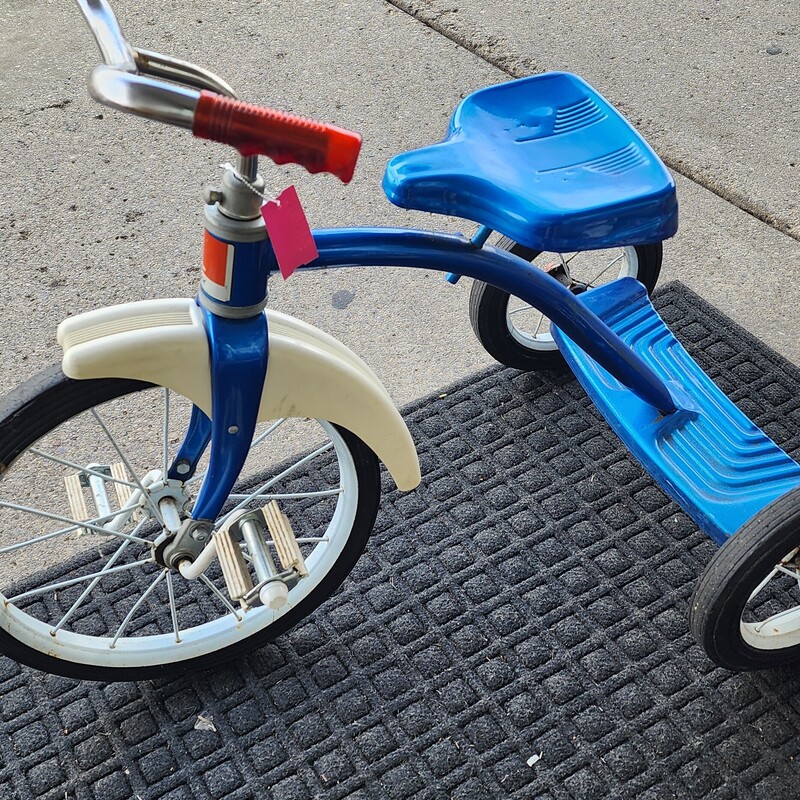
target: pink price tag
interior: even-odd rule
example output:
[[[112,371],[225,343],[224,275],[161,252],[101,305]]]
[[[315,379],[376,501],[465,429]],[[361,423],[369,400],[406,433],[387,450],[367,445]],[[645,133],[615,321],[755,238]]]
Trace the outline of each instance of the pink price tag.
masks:
[[[288,279],[298,267],[309,263],[319,256],[308,222],[294,186],[289,186],[280,194],[275,202],[270,201],[261,206],[261,211],[283,279]]]

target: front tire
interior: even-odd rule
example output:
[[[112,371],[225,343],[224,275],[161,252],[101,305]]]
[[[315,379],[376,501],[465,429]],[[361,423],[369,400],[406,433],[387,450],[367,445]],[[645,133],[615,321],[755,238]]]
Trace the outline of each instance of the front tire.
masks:
[[[499,288],[480,281],[473,281],[469,306],[470,320],[475,334],[487,352],[504,365],[526,371],[563,368],[565,363],[550,332],[550,321],[539,311]],[[507,237],[501,237],[496,246],[558,275],[558,279],[576,293],[587,290],[620,277],[634,277],[644,285],[649,293],[654,289],[660,272],[662,257],[662,243],[605,250],[579,252],[572,254],[543,253],[515,242]]]
[[[381,491],[377,456],[355,435],[326,421],[291,419],[260,425],[240,478],[224,509],[261,507],[276,494],[298,540],[309,572],[289,590],[289,603],[276,612],[263,606],[244,612],[230,601],[216,561],[200,579],[189,581],[155,561],[155,542],[164,529],[153,508],[165,490],[159,479],[181,441],[192,403],[158,386],[123,379],[71,380],[56,366],[25,383],[0,404],[0,652],[38,669],[75,678],[111,681],[168,677],[214,666],[262,645],[306,617],[338,588],[363,551],[377,514]],[[201,481],[195,478],[169,488],[179,508],[190,509]],[[82,501],[88,516],[76,512]]]
[[[715,555],[699,579],[691,600],[689,621],[692,633],[712,661],[725,668],[737,671],[762,669],[800,662],[800,486],[769,504],[738,530]]]

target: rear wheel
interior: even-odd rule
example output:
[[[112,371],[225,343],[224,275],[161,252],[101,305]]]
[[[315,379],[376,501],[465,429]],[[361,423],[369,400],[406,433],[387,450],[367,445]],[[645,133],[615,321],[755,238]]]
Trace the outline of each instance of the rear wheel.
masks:
[[[491,284],[474,281],[470,298],[470,318],[475,334],[488,353],[504,365],[525,371],[561,368],[565,363],[550,332],[550,320],[535,308]],[[539,252],[503,236],[496,245],[535,264],[577,294],[622,277],[635,277],[651,292],[655,287],[661,267],[662,247],[660,243],[607,250],[583,251],[567,254]]]
[[[696,586],[690,606],[690,626],[694,636],[715,663],[730,670],[751,670],[800,663],[800,488],[796,488],[764,508],[729,539],[709,563]]]
[[[207,456],[190,480],[163,482],[163,475],[182,440],[192,403],[161,387],[118,379],[72,381],[54,367],[18,388],[0,406],[0,651],[35,668],[68,676],[101,680],[126,680],[168,676],[208,667],[251,650],[291,627],[332,594],[351,570],[364,547],[376,517],[380,492],[379,466],[375,454],[353,434],[323,420],[285,419],[259,425],[239,480],[216,525],[235,509],[256,509],[275,499],[291,524],[308,572],[289,588],[288,602],[276,611],[262,605],[244,609],[230,599],[216,559],[200,578],[188,580],[156,561],[156,546],[164,539],[169,510],[185,518],[198,492]],[[245,563],[253,558],[243,542]],[[265,545],[279,559],[274,542]]]

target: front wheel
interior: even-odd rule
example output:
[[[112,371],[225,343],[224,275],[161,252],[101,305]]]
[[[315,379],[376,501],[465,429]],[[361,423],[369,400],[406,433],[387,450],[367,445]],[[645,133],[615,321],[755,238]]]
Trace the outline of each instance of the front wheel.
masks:
[[[380,493],[379,467],[375,454],[352,433],[323,420],[285,419],[259,425],[246,462],[219,520],[236,509],[257,509],[275,499],[290,523],[308,572],[289,588],[288,600],[278,611],[265,606],[244,608],[231,600],[216,560],[199,578],[189,580],[160,564],[157,554],[167,528],[186,516],[200,487],[207,455],[193,478],[165,483],[162,479],[182,439],[191,410],[191,402],[161,387],[122,379],[70,380],[55,366],[23,385],[0,404],[0,652],[38,669],[73,677],[100,680],[140,680],[207,668],[251,650],[291,627],[329,597],[347,576],[363,550],[376,518]],[[240,545],[246,565],[254,560],[244,542]],[[273,541],[265,544],[278,557]]]
[[[486,351],[504,365],[525,371],[562,368],[565,363],[550,332],[550,320],[535,308],[491,284],[475,280],[471,291],[469,313],[474,332]],[[583,251],[567,254],[539,252],[503,236],[496,245],[534,264],[577,294],[622,277],[632,277],[640,281],[650,294],[655,287],[662,263],[662,247],[660,243],[605,250]]]
[[[754,670],[800,662],[800,486],[779,498],[763,509],[737,531],[714,556],[699,580],[692,597],[690,611],[690,627],[695,638],[715,663],[730,670]]]

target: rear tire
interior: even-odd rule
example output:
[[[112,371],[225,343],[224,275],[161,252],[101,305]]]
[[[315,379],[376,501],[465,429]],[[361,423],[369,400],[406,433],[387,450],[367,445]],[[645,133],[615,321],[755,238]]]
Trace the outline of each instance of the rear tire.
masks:
[[[712,661],[725,668],[738,671],[769,668],[800,662],[800,486],[771,503],[740,528],[721,548],[708,565],[699,580],[692,596],[689,621],[692,633]]]
[[[566,364],[556,345],[550,332],[550,321],[539,312],[501,289],[480,281],[474,281],[471,292],[469,310],[471,324],[477,337],[487,352],[504,365],[526,371],[564,368]],[[543,254],[503,236],[496,246],[533,263],[540,259],[542,269],[562,259],[567,262],[572,280],[571,290],[576,293],[620,277],[634,277],[644,285],[649,293],[656,287],[662,260],[662,243],[609,250],[579,252],[566,257],[559,254]]]

